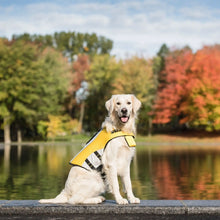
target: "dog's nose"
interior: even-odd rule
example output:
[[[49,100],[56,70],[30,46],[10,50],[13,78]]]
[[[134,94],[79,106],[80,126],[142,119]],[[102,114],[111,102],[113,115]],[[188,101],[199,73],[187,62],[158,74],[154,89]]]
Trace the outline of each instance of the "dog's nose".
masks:
[[[127,109],[126,108],[122,108],[121,111],[124,115],[125,114],[127,113]]]

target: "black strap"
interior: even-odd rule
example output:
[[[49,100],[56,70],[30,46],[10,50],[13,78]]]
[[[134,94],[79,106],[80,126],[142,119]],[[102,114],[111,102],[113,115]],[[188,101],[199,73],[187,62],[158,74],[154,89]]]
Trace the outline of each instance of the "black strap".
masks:
[[[87,158],[85,161],[91,169],[95,170],[95,168],[92,164]]]
[[[96,150],[94,153],[101,162],[101,156]]]

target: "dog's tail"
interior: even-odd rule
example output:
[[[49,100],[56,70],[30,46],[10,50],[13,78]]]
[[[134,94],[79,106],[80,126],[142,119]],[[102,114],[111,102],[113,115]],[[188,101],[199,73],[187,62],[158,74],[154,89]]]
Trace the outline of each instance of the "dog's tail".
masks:
[[[68,202],[68,198],[64,190],[62,190],[61,193],[54,198],[52,199],[43,199],[39,200],[39,203],[66,203]]]

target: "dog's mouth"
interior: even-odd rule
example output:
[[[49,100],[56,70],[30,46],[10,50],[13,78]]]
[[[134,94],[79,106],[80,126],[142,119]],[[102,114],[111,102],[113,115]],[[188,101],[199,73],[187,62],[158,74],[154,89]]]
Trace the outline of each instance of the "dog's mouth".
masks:
[[[127,116],[123,116],[119,117],[121,122],[123,123],[127,123],[129,119],[129,117]]]

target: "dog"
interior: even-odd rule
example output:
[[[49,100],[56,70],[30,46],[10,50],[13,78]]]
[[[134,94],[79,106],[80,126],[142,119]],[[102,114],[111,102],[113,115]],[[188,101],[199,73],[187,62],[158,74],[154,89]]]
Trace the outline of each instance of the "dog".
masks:
[[[81,204],[96,204],[101,203],[106,199],[100,195],[107,191],[111,192],[113,194],[117,204],[140,203],[140,199],[135,197],[132,190],[132,186],[130,176],[130,164],[135,152],[135,147],[130,146],[125,137],[131,138],[129,137],[136,134],[136,130],[135,121],[137,117],[137,113],[141,106],[141,102],[132,94],[121,94],[119,95],[112,95],[111,99],[106,102],[105,106],[108,112],[108,115],[102,125],[102,131],[107,134],[111,134],[115,135],[119,132],[119,136],[114,136],[111,140],[107,140],[104,149],[102,149],[103,153],[100,159],[102,172],[99,172],[98,169],[92,169],[79,166],[74,166],[71,168],[64,188],[58,196],[53,199],[42,199],[38,201],[41,203],[58,203]],[[118,180],[118,176],[121,177],[124,188],[127,195],[127,199],[123,198],[120,193]],[[90,165],[94,166],[90,163],[86,163]],[[75,162],[77,159],[73,159]],[[103,174],[105,175],[103,179]]]

